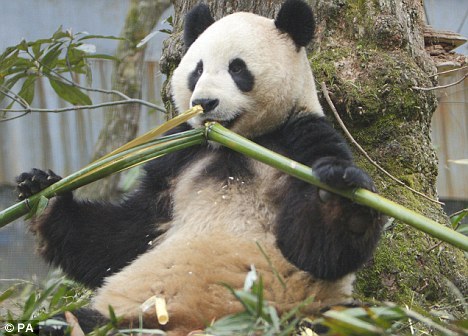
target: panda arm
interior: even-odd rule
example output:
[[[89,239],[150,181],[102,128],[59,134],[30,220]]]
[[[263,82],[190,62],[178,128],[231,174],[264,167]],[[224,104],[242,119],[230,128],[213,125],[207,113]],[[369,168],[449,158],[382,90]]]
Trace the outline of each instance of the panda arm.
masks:
[[[175,178],[182,168],[197,152],[197,148],[190,148],[154,160],[145,166],[146,173],[142,179],[139,189],[121,202],[117,204],[105,202],[78,200],[74,198],[71,192],[53,198],[43,214],[32,220],[31,228],[37,235],[40,241],[40,252],[48,262],[63,269],[65,273],[74,279],[90,287],[100,286],[104,278],[118,271],[150,248],[153,240],[163,232],[160,225],[170,220],[171,210],[170,181]],[[48,179],[48,174],[37,169],[19,176],[29,184]],[[29,189],[42,189],[43,185]],[[25,175],[30,176],[26,180]]]
[[[40,240],[40,252],[45,259],[52,264],[60,267],[70,277],[90,287],[100,286],[104,278],[118,271],[149,248],[151,241],[160,234],[157,225],[166,221],[168,216],[167,200],[164,190],[155,190],[158,194],[157,199],[144,190],[140,190],[124,201],[119,204],[74,199],[71,193],[56,198],[52,200],[45,213],[32,221],[31,227]]]
[[[282,202],[277,225],[277,242],[284,256],[298,267],[319,278],[333,280],[355,271],[369,259],[377,243],[380,233],[382,219],[380,215],[373,210],[336,195],[320,190],[314,186],[291,177],[288,182]],[[354,165],[351,153],[345,141],[323,117],[308,117],[290,121],[283,130],[282,137],[288,155],[294,159],[313,168],[315,174],[324,182],[334,187],[341,188],[359,187],[374,190],[373,182],[368,175]]]

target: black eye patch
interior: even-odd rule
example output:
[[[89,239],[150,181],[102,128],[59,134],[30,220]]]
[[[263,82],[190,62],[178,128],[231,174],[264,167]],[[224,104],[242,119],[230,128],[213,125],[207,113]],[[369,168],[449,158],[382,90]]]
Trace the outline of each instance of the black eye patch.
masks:
[[[254,85],[254,77],[247,67],[246,63],[240,58],[236,58],[231,61],[229,65],[229,73],[239,89],[243,92],[248,92],[252,90]]]
[[[191,72],[188,78],[188,86],[189,90],[193,92],[197,83],[203,72],[203,62],[201,59],[197,64],[196,68]]]

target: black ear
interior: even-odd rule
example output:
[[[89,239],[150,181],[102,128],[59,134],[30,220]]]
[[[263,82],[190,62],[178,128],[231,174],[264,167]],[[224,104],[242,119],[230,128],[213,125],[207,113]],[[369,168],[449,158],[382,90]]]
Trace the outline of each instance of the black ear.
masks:
[[[187,13],[185,17],[184,30],[184,39],[185,47],[188,49],[193,42],[215,21],[211,15],[209,8],[207,5],[200,3],[194,7]]]
[[[314,36],[315,22],[311,7],[306,2],[299,0],[286,0],[282,6],[275,20],[276,27],[281,31],[289,34],[298,47],[304,47],[308,45]]]

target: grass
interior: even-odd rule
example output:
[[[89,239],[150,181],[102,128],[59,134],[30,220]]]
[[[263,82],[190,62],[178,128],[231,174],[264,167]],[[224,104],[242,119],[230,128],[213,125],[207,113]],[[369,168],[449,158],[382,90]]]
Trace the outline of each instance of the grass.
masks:
[[[243,311],[215,320],[206,329],[203,335],[229,336],[247,335],[284,336],[288,335],[309,336],[318,335],[312,330],[318,326],[329,328],[325,335],[356,335],[367,336],[390,335],[427,335],[460,336],[468,334],[468,318],[457,319],[447,314],[439,314],[435,312],[421,312],[386,302],[379,302],[351,308],[337,306],[316,317],[304,316],[301,312],[301,307],[314,300],[311,298],[281,316],[274,307],[263,298],[264,286],[261,276],[254,269],[246,275],[246,283],[243,289],[225,288],[243,305]],[[88,304],[92,293],[82,286],[54,273],[51,278],[40,284],[34,284],[30,282],[20,282],[12,286],[0,294],[0,304],[5,307],[0,316],[0,321],[15,323],[22,321],[31,323],[34,328],[46,324],[64,324],[53,317],[68,311],[72,311]],[[131,335],[146,334],[165,335],[159,330],[138,328],[134,329],[119,329],[118,324],[119,320],[111,310],[111,322],[87,334],[91,336],[108,335]],[[18,335],[16,331],[8,333],[1,327],[0,335]],[[464,301],[465,311],[468,307]]]

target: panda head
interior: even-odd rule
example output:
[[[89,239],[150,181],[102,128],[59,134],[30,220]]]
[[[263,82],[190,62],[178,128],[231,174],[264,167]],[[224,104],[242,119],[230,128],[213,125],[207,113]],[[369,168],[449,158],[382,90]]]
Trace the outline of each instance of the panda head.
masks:
[[[298,0],[287,0],[282,6],[275,20],[270,19],[250,13],[240,12],[229,15],[215,22],[206,5],[200,4],[193,8],[185,17],[184,40],[187,51],[173,75],[172,82],[173,100],[179,113],[199,104],[204,107],[205,113],[190,120],[190,124],[194,127],[202,126],[207,121],[217,121],[238,133],[247,137],[256,137],[278,128],[288,118],[294,114],[306,113],[323,114],[317,96],[314,80],[304,47],[313,39],[314,23],[312,10],[305,2]]]

